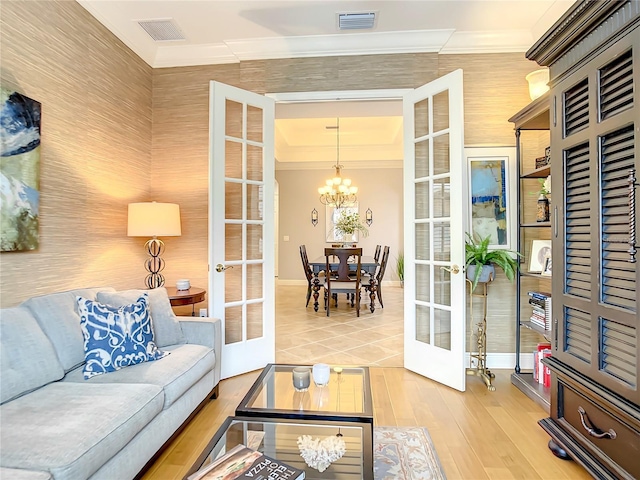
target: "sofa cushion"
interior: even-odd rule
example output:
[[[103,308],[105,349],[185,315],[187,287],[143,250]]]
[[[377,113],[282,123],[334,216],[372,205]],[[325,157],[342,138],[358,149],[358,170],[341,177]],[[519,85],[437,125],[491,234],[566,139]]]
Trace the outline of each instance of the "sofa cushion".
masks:
[[[86,384],[109,383],[148,383],[164,388],[164,409],[168,408],[205,375],[212,370],[215,363],[215,356],[211,348],[199,345],[185,344],[167,347],[163,348],[172,354],[158,362],[149,362],[136,365],[105,375],[96,376],[86,381],[83,380],[82,367],[70,372],[64,377],[63,382],[82,382]]]
[[[1,463],[3,467],[36,470],[48,470],[56,480],[72,480],[88,478],[128,443],[162,410],[163,398],[162,389],[154,385],[144,384],[99,385],[55,382],[3,405],[0,411],[0,442],[2,446]]]
[[[158,347],[185,343],[185,339],[178,321],[171,307],[167,292],[164,287],[148,290],[131,290],[115,292],[111,291],[102,291],[97,293],[97,300],[105,304],[115,306],[120,306],[134,302],[144,293],[148,294],[154,333],[155,342]]]
[[[145,292],[135,303],[118,307],[109,306],[81,297],[77,298],[80,323],[84,335],[85,363],[83,367],[84,378],[88,379],[94,376],[115,371],[128,366],[160,359],[170,354],[158,349],[153,340],[153,333],[147,301],[147,296]]]
[[[59,360],[66,373],[84,362],[83,336],[79,326],[80,320],[77,312],[76,297],[81,296],[94,300],[98,291],[110,290],[106,288],[90,288],[88,289],[78,289],[30,298],[22,304],[30,310],[53,345]]]
[[[62,379],[64,372],[52,345],[29,310],[23,307],[16,307],[3,309],[0,315],[0,403],[4,403],[16,397],[54,381]]]

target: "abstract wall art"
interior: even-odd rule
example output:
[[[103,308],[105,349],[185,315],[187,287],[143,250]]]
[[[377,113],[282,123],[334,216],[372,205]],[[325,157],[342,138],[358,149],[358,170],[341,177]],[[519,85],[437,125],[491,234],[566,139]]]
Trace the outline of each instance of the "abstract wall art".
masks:
[[[34,250],[39,247],[39,201],[41,104],[17,92],[0,87],[0,250],[4,252]]]

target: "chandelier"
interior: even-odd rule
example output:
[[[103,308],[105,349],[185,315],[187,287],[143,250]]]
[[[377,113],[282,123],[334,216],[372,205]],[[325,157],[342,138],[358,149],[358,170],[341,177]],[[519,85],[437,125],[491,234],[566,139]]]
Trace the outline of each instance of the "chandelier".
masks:
[[[336,129],[337,141],[337,149],[335,171],[335,177],[326,180],[326,184],[318,189],[320,196],[320,201],[322,204],[338,208],[345,206],[352,206],[357,200],[356,194],[359,188],[351,185],[351,180],[347,178],[342,178],[341,171],[343,166],[339,164],[339,155],[340,151],[339,136],[339,119],[338,117],[336,127],[325,127],[327,128]]]

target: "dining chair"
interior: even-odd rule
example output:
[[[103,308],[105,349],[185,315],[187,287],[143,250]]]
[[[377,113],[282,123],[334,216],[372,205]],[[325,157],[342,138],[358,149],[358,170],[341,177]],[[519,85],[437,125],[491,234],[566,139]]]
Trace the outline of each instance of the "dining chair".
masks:
[[[361,277],[361,264],[362,248],[325,248],[326,265],[325,270],[324,294],[326,314],[330,317],[330,301],[333,296],[339,293],[345,293],[351,297],[352,306],[355,306],[357,316],[360,317]],[[336,258],[338,261],[337,269],[331,270],[331,264],[334,263]],[[350,270],[354,273],[356,275],[350,275]],[[353,257],[353,261],[349,261],[350,257]],[[350,268],[354,266],[355,271]]]
[[[374,259],[376,262],[377,263],[380,257],[381,251],[381,245],[377,244],[379,245],[376,245],[374,256]]]
[[[312,292],[313,277],[313,273],[309,263],[308,257],[306,251],[306,245],[302,244],[299,248],[302,262],[308,284],[307,292],[306,297],[306,307],[308,307]]]
[[[390,248],[389,246],[385,246],[383,251],[381,260],[378,268],[376,272],[376,289],[378,300],[382,308],[384,307],[381,290],[383,276],[384,276],[389,256]]]

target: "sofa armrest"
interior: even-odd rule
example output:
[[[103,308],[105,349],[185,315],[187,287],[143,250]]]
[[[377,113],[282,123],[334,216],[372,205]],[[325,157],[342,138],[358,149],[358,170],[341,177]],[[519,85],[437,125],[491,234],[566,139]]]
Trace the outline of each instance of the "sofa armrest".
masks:
[[[222,339],[221,320],[216,318],[205,317],[177,316],[179,322],[186,340],[187,344],[196,344],[206,346],[213,349],[215,356],[215,361],[214,372],[215,380],[214,384],[217,385],[220,380],[221,372],[221,361]]]

